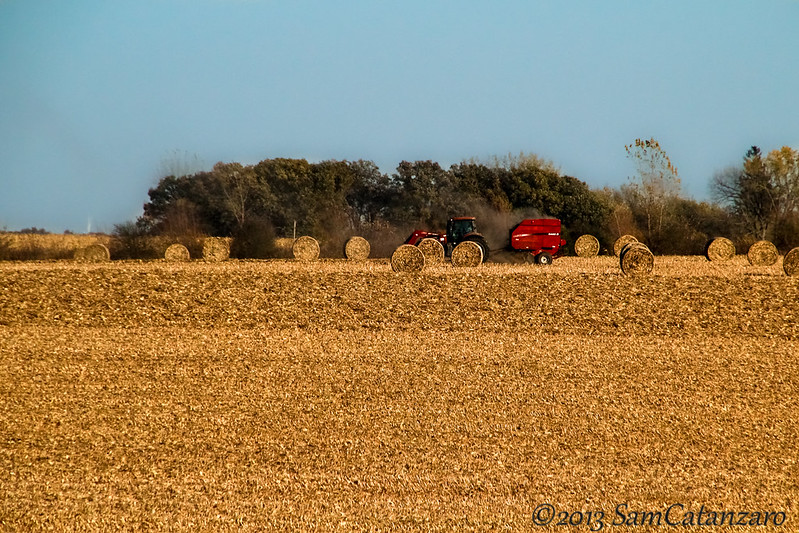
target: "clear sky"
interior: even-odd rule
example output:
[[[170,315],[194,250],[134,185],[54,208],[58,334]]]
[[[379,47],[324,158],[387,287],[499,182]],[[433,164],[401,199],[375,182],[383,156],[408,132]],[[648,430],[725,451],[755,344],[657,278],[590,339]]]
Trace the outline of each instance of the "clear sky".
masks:
[[[799,149],[799,0],[538,1],[220,0],[0,0],[0,229],[16,230],[34,226],[54,232],[114,229],[113,225],[138,217],[150,189],[169,168],[209,169],[218,161],[252,164],[267,158],[370,159],[390,174],[402,160],[433,159],[445,167],[468,158],[533,152],[595,188],[621,185],[635,171],[623,148],[637,138],[657,138],[679,170],[686,195],[705,200],[712,173],[740,162],[748,146],[759,145],[765,152],[786,145]]]

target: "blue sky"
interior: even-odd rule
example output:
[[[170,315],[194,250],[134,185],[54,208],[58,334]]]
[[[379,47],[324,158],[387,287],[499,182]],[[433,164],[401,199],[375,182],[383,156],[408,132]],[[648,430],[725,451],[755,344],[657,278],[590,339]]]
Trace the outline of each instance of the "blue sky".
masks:
[[[220,161],[250,164],[272,157],[372,160],[390,174],[401,160],[433,159],[446,167],[462,160],[523,152],[536,154],[595,188],[621,185],[635,171],[623,148],[637,138],[657,138],[679,170],[686,195],[705,200],[712,173],[739,162],[748,147],[756,144],[766,151],[786,145],[799,149],[799,0],[548,1],[459,1],[147,0],[107,2],[83,0],[0,0],[0,229],[16,230],[33,226],[55,231],[113,230],[113,225],[138,217],[150,187],[171,167],[205,169]]]

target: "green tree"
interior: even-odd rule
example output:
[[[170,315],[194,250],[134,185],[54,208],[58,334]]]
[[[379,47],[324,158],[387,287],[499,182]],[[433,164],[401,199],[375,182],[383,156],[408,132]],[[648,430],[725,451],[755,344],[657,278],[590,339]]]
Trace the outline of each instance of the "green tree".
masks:
[[[348,163],[353,179],[352,184],[346,194],[346,202],[349,207],[352,227],[367,227],[380,224],[385,221],[397,193],[392,187],[389,176],[380,172],[379,168],[371,161],[358,160]]]
[[[143,214],[136,223],[152,234],[168,234],[201,233],[207,231],[202,221],[203,215],[200,210],[200,206],[204,201],[204,194],[200,185],[200,174],[192,176],[180,176],[170,175],[161,179],[157,185],[148,191],[149,201],[143,205]]]
[[[257,181],[268,186],[273,196],[274,201],[270,203],[265,214],[271,221],[278,235],[287,236],[292,236],[295,222],[299,233],[304,234],[313,233],[312,211],[314,206],[310,205],[310,191],[312,182],[311,171],[311,164],[304,159],[273,158],[264,160],[255,165],[255,172]]]
[[[448,217],[459,212],[465,207],[458,197],[453,186],[452,177],[449,172],[441,168],[437,162],[428,160],[412,162],[404,161],[397,166],[397,173],[392,177],[393,185],[398,192],[398,200],[392,208],[392,219],[401,224],[405,223],[418,224],[430,228],[444,228]]]
[[[239,163],[225,163],[219,162],[213,168],[212,175],[220,190],[223,209],[232,220],[235,229],[242,227],[250,216],[255,214],[254,210],[260,206],[260,200],[268,195],[268,188],[257,182],[253,166],[244,166]]]
[[[774,187],[759,147],[753,145],[745,155],[742,168],[729,168],[722,172],[715,175],[712,187],[714,196],[717,200],[726,205],[741,219],[744,229],[758,239],[766,239],[770,234],[776,210]]]

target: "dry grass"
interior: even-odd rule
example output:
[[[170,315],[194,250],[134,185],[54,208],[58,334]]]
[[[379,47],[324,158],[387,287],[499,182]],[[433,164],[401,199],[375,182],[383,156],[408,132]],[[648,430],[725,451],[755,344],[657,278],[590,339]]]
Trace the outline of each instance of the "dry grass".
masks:
[[[425,238],[419,243],[418,247],[424,255],[425,259],[425,264],[429,266],[434,266],[443,263],[445,259],[445,251],[443,246],[437,239],[431,238]]]
[[[707,245],[705,255],[709,261],[727,261],[735,257],[736,252],[734,243],[728,239],[723,237],[719,237],[711,240]]]
[[[588,234],[580,236],[575,242],[574,247],[575,254],[579,257],[594,257],[598,255],[600,248],[600,244],[597,238],[592,235],[586,235]]]
[[[775,245],[769,241],[761,240],[752,244],[747,253],[747,257],[751,265],[756,266],[770,266],[776,264],[779,259],[779,253]]]
[[[482,249],[477,243],[470,241],[464,241],[460,243],[453,249],[451,257],[451,263],[453,267],[462,267],[473,268],[481,265],[483,261],[483,253]]]
[[[105,262],[110,260],[110,253],[108,247],[101,243],[96,242],[75,251],[74,258],[76,261],[83,262]]]
[[[320,247],[318,241],[312,237],[308,236],[301,236],[292,244],[292,251],[294,258],[300,261],[315,261],[319,258],[320,252]]]
[[[418,272],[424,269],[426,263],[424,254],[415,246],[406,244],[398,247],[391,256],[390,262],[392,269],[396,272]]]
[[[370,244],[365,238],[358,236],[353,236],[345,242],[344,253],[346,258],[355,261],[361,261],[365,260],[369,257],[371,250]]]
[[[622,248],[626,245],[633,242],[637,242],[637,238],[631,235],[623,235],[617,239],[614,243],[613,247],[614,255],[619,257],[621,252]]]
[[[165,251],[164,258],[168,261],[190,261],[190,253],[188,249],[184,245],[177,243],[169,245]]]
[[[111,239],[109,235],[91,234],[25,234],[0,232],[0,241],[7,244],[7,252],[12,258],[27,259],[46,259],[73,258],[76,251],[92,244],[99,243],[109,247]]]
[[[0,524],[10,530],[255,531],[266,530],[413,531],[532,530],[531,514],[537,503],[550,502],[560,510],[603,510],[609,522],[617,504],[654,511],[676,502],[693,508],[784,511],[789,519],[779,531],[796,531],[799,494],[799,358],[799,279],[783,275],[780,265],[752,268],[743,255],[719,265],[700,257],[659,257],[651,275],[634,283],[620,273],[616,257],[560,258],[545,270],[531,266],[485,264],[479,269],[434,268],[411,278],[394,275],[388,261],[229,261],[222,263],[0,263]]]
[[[620,267],[623,273],[629,276],[638,277],[650,275],[654,267],[654,256],[647,246],[639,242],[630,242],[623,247],[620,253]]]
[[[784,257],[783,260],[783,268],[786,275],[791,276],[795,276],[799,275],[799,247],[791,249]]]
[[[228,260],[230,253],[231,238],[213,237],[204,238],[203,245],[203,259],[210,262],[218,262]]]

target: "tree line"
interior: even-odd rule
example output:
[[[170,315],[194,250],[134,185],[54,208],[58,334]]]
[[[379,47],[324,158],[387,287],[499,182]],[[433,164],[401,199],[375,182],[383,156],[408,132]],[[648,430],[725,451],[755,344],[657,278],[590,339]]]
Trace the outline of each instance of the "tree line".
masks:
[[[799,225],[799,152],[786,147],[765,155],[755,146],[744,155],[741,165],[720,171],[712,180],[713,202],[698,202],[683,195],[677,170],[656,139],[637,140],[624,148],[637,171],[628,183],[616,189],[591,189],[582,180],[562,174],[552,163],[531,154],[464,161],[446,169],[433,161],[402,161],[393,174],[382,173],[371,160],[310,162],[303,159],[273,158],[251,165],[218,162],[210,171],[165,176],[148,193],[149,200],[138,220],[115,226],[115,238],[130,243],[143,236],[161,235],[195,248],[200,236],[233,236],[232,256],[259,258],[275,257],[274,237],[315,236],[328,256],[340,256],[343,243],[351,235],[362,235],[372,242],[374,255],[388,255],[415,228],[442,229],[450,216],[475,215],[492,248],[504,246],[510,228],[524,217],[554,217],[562,220],[564,237],[571,244],[583,233],[595,234],[607,250],[621,234],[633,234],[658,254],[700,254],[708,240],[720,235],[733,239],[741,248],[759,239],[770,239],[783,250],[797,245]],[[147,255],[132,245],[120,247],[121,255]]]

